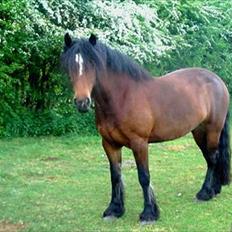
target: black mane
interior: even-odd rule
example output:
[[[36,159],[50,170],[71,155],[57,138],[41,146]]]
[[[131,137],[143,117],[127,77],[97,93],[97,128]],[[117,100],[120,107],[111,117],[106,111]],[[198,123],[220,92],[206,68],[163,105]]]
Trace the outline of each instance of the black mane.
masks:
[[[125,74],[129,77],[137,81],[141,80],[145,80],[151,78],[151,75],[130,58],[117,50],[113,49],[98,41],[94,46],[86,39],[77,39],[72,42],[70,47],[65,46],[64,51],[61,56],[62,65],[69,74],[73,73],[73,74],[77,72],[77,65],[75,59],[76,54],[79,53],[82,55],[85,64],[84,69],[87,70],[91,68],[95,67],[98,74],[107,70],[117,74]]]

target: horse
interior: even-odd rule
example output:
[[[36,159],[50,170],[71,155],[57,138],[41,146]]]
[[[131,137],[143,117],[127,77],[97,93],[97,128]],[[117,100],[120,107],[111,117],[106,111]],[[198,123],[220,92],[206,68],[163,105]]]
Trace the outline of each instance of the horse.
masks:
[[[230,171],[231,155],[229,135],[229,94],[225,84],[215,73],[202,68],[187,68],[178,70],[159,77],[153,78],[151,74],[130,58],[116,49],[111,48],[101,41],[93,34],[88,38],[79,38],[73,39],[67,32],[64,37],[64,49],[61,55],[61,62],[71,81],[74,93],[74,103],[80,112],[88,112],[91,107],[91,102],[94,101],[96,126],[102,138],[102,145],[108,158],[111,176],[112,191],[110,203],[103,214],[103,218],[119,218],[125,213],[124,200],[124,189],[121,174],[121,150],[124,146],[132,150],[135,159],[138,175],[138,179],[143,191],[144,207],[138,219],[143,223],[150,223],[158,220],[160,212],[150,180],[148,157],[148,144],[176,139],[191,132],[207,163],[207,169],[205,179],[201,188],[195,197],[200,201],[208,201],[220,193],[223,186],[230,184]]]

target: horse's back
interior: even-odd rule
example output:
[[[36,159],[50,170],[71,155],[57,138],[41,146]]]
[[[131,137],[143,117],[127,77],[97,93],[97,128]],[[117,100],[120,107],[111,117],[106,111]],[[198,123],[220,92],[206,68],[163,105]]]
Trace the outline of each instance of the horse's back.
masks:
[[[160,77],[161,79],[165,78],[169,80],[171,82],[175,81],[178,82],[180,81],[186,83],[190,83],[194,85],[195,86],[200,86],[203,84],[208,84],[219,85],[224,86],[224,84],[220,77],[214,73],[206,69],[202,68],[184,68],[169,73],[165,75]]]
[[[189,94],[195,94],[194,98],[198,99],[204,97],[203,101],[207,102],[209,114],[217,108],[218,110],[221,105],[221,110],[227,112],[229,103],[229,94],[227,89],[224,83],[219,76],[212,72],[206,69],[200,68],[185,68],[187,69],[182,69],[169,73],[162,78],[167,78],[174,85],[182,86],[188,89]]]
[[[222,127],[228,110],[229,96],[227,89],[221,79],[215,74],[205,69],[197,68],[189,68],[187,69],[181,69],[168,74],[154,80],[154,84],[150,88],[151,93],[150,97],[154,118],[154,126],[150,138],[151,141],[172,139],[183,136],[185,134],[193,130],[201,124],[206,124],[212,121],[214,126],[220,128]]]

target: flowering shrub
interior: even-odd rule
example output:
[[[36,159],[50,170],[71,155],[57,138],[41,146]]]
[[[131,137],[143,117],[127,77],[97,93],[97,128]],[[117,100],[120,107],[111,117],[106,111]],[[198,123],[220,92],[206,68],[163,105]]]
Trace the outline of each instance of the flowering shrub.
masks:
[[[14,136],[51,134],[60,135],[68,132],[89,133],[94,131],[94,122],[92,114],[87,117],[83,117],[76,113],[72,105],[72,93],[67,79],[61,72],[59,66],[59,57],[62,50],[64,33],[68,31],[75,37],[87,37],[92,32],[109,45],[127,54],[145,66],[155,75],[161,75],[165,73],[182,67],[193,66],[205,67],[219,74],[226,82],[232,92],[232,82],[230,81],[232,69],[232,2],[228,0],[223,1],[217,0],[208,1],[204,0],[189,1],[169,0],[158,1],[140,0],[129,1],[117,0],[112,1],[106,0],[24,0],[5,0],[0,3],[0,92],[1,96],[0,107],[0,136]]]

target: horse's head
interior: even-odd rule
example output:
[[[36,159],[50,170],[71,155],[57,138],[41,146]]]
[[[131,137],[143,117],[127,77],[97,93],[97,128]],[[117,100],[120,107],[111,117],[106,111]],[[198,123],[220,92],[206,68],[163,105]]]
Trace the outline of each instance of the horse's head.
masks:
[[[67,32],[64,38],[65,44],[64,51],[62,57],[63,64],[71,80],[74,92],[74,102],[79,112],[86,112],[90,109],[91,103],[91,93],[95,84],[96,80],[96,74],[94,58],[96,52],[94,51],[97,40],[96,36],[93,35],[92,34],[88,40],[84,39],[77,39],[73,40]]]

